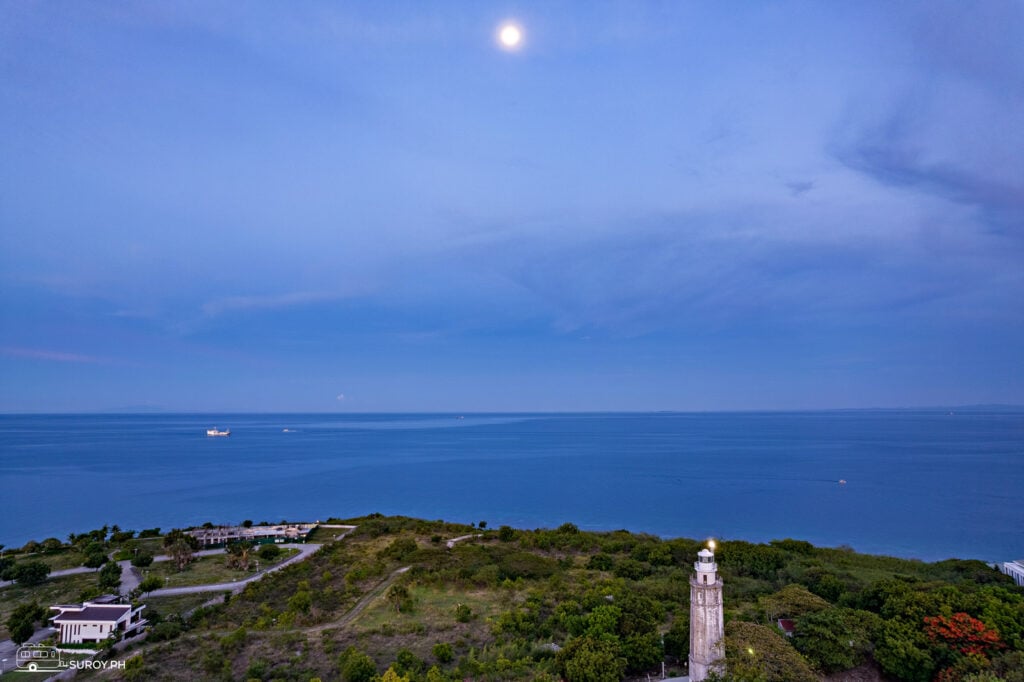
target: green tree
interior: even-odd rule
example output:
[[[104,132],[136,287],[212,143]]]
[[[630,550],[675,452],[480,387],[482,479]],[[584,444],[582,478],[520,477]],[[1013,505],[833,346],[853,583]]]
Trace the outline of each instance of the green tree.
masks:
[[[232,543],[227,546],[226,557],[225,562],[227,567],[242,570],[248,570],[250,564],[253,547],[253,543],[241,541]]]
[[[473,612],[470,606],[459,602],[454,609],[455,617],[458,622],[466,623],[473,619]]]
[[[46,579],[50,572],[49,566],[44,562],[37,560],[31,560],[16,564],[12,570],[13,579],[20,584],[24,586],[34,586],[43,583]]]
[[[630,635],[623,640],[621,649],[627,661],[627,670],[636,673],[655,668],[663,659],[663,651],[661,643],[661,637],[656,631],[647,633]]]
[[[821,611],[830,607],[829,603],[824,599],[814,594],[801,585],[790,584],[773,594],[759,599],[768,621],[774,621],[779,618],[793,618],[809,613]]]
[[[614,605],[608,604],[600,604],[584,617],[585,634],[594,638],[598,638],[604,635],[615,635],[618,630],[619,620],[622,614],[621,609]]]
[[[585,636],[571,640],[556,656],[556,666],[568,682],[619,682],[624,676],[627,663],[615,638],[600,638]]]
[[[377,674],[376,666],[373,660],[369,656],[353,647],[349,647],[341,655],[339,659],[339,666],[341,670],[342,678],[347,682],[371,682]]]
[[[402,648],[396,654],[394,666],[399,673],[404,674],[411,674],[415,675],[425,668],[425,662],[416,656],[413,652],[406,648]]]
[[[86,535],[85,537],[88,542],[81,549],[84,556],[83,566],[91,568],[98,568],[107,562],[107,554],[103,543],[94,539],[90,539],[92,535]],[[82,536],[79,536],[79,541],[82,541]]]
[[[22,620],[16,622],[12,625],[8,625],[8,629],[11,639],[15,644],[20,645],[29,640],[34,633],[35,628],[32,621]]]
[[[801,581],[811,592],[833,603],[837,602],[847,589],[846,584],[832,573],[820,567],[812,567],[805,572]]]
[[[281,554],[282,550],[276,545],[264,545],[259,549],[258,554],[260,558],[266,561],[272,561],[277,559]]]
[[[739,680],[748,679],[760,679],[766,682],[817,682],[817,677],[803,658],[775,628],[747,622],[736,621],[727,624],[725,643],[726,667],[729,675]]]
[[[380,675],[380,682],[410,682],[410,677],[401,675],[392,667],[389,667],[381,677]]]
[[[144,594],[146,594],[158,589],[162,588],[164,583],[163,579],[155,575],[150,575],[141,581],[138,589]]]
[[[103,566],[99,572],[98,584],[101,590],[108,591],[116,590],[121,585],[121,568],[119,564],[113,562],[109,562]]]
[[[47,611],[34,601],[27,604],[20,605],[13,610],[5,623],[12,639],[16,644],[20,645],[29,639],[35,631],[35,623],[44,621]]]
[[[59,550],[64,544],[58,539],[53,537],[45,539],[42,543],[42,547],[43,551],[48,552],[53,552]]]
[[[909,622],[901,620],[887,620],[881,626],[875,642],[874,658],[886,673],[906,682],[927,682],[931,680],[937,667],[932,655],[929,641],[920,628]]]
[[[866,660],[872,647],[871,643],[875,632],[881,624],[880,618],[871,612],[840,608],[832,608],[805,616],[797,620],[793,644],[816,668],[826,673],[837,672],[854,668]]]
[[[433,666],[426,672],[426,682],[446,682],[448,678],[437,666]]]
[[[394,559],[400,561],[406,558],[417,550],[418,546],[415,540],[411,538],[402,537],[396,539],[387,547],[380,552],[380,556]]]
[[[395,608],[396,612],[411,611],[413,606],[411,594],[406,586],[400,583],[396,583],[389,588],[385,596],[387,601]]]
[[[152,554],[143,552],[136,555],[131,559],[131,564],[136,567],[143,568],[150,566],[153,562],[154,558]]]
[[[689,618],[687,613],[682,613],[675,618],[669,630],[664,637],[665,652],[669,655],[674,656],[680,660],[684,660],[688,658],[689,654],[689,638],[690,634],[689,625]]]

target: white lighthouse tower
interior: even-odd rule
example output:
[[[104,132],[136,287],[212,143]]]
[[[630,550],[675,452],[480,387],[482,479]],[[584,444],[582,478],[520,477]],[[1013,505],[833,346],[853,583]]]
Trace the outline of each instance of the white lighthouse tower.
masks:
[[[718,576],[713,551],[715,541],[709,541],[709,548],[699,551],[694,573],[690,579],[691,590],[690,601],[690,636],[689,677],[692,682],[700,682],[705,680],[715,663],[723,658],[724,621],[722,591],[722,580]]]

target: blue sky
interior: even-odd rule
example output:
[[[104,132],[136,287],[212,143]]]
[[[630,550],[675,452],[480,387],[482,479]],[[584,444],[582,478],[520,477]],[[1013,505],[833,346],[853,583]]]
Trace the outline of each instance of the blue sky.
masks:
[[[1024,5],[1018,2],[825,3],[459,2],[203,2],[3,2],[0,16],[0,411],[80,411],[145,408],[204,411],[718,410],[1024,403],[1024,27]],[[516,52],[499,49],[494,34],[510,18],[522,26],[526,40]]]

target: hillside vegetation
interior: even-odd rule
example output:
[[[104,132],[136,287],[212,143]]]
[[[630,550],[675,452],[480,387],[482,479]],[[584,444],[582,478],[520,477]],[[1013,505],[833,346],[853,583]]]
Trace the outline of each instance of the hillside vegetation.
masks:
[[[586,533],[567,523],[554,530],[485,529],[436,521],[373,515],[340,521],[358,526],[345,539],[327,542],[313,557],[254,583],[225,604],[197,610],[187,618],[154,607],[149,612],[159,620],[149,640],[128,652],[129,668],[113,675],[138,680],[392,680],[531,680],[610,681],[660,674],[663,660],[669,672],[683,673],[688,652],[688,578],[702,542],[688,539],[666,540],[625,531]],[[932,563],[859,554],[850,550],[819,548],[798,540],[780,540],[765,544],[720,540],[715,553],[725,585],[727,680],[809,680],[862,665],[877,666],[888,678],[910,682],[1024,680],[1024,591],[982,562],[954,560]],[[795,620],[795,635],[787,639],[776,626],[779,617]],[[479,534],[447,548],[448,539]]]

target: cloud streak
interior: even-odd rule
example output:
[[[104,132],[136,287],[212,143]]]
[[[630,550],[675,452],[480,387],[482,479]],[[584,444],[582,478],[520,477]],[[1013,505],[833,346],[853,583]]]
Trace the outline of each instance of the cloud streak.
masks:
[[[232,296],[224,297],[204,303],[201,307],[204,317],[213,318],[232,313],[273,310],[341,300],[350,298],[352,294],[340,294],[335,292],[317,291],[306,291],[281,294],[262,295]]]
[[[4,346],[0,348],[0,354],[11,357],[62,363],[91,364],[108,364],[111,360],[104,358],[85,354],[50,350],[46,349]]]

